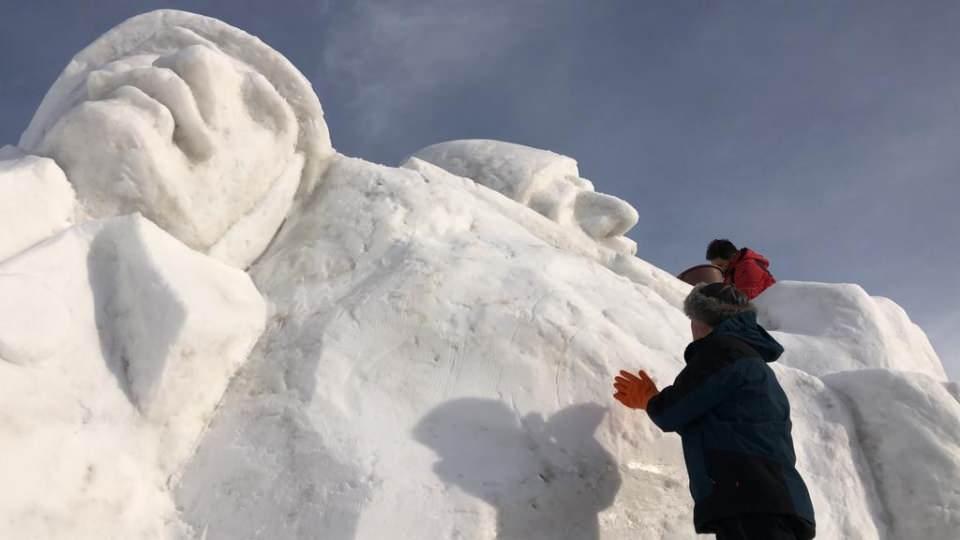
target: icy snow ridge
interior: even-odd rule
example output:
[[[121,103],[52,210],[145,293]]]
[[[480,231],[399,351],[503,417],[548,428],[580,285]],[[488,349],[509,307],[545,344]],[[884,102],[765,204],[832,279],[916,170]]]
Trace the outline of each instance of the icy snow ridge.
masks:
[[[162,10],[120,24],[77,56],[51,90],[17,148],[0,153],[0,207],[34,209],[2,223],[15,233],[0,239],[0,473],[9,485],[0,498],[0,538],[334,539],[692,539],[691,505],[678,437],[661,433],[641,414],[612,405],[610,379],[620,368],[645,368],[663,386],[680,370],[690,328],[679,306],[690,287],[638,257],[624,234],[639,218],[629,204],[595,191],[569,156],[499,141],[451,141],[418,152],[398,169],[332,153],[318,100],[296,68],[257,39],[211,18]],[[817,508],[819,539],[954,539],[960,522],[960,398],[921,329],[897,306],[851,285],[783,282],[757,299],[762,318],[788,349],[776,372],[791,399],[798,461]],[[255,177],[234,175],[231,136],[262,143],[244,165]]]

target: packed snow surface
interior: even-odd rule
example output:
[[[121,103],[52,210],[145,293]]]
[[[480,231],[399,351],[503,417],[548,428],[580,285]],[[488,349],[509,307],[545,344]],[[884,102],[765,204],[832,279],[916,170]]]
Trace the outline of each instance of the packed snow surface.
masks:
[[[595,191],[569,156],[499,141],[455,141],[428,147],[396,169],[333,153],[317,97],[297,69],[260,41],[213,18],[162,10],[122,23],[75,57],[50,91],[18,145],[0,154],[0,207],[21,213],[0,216],[0,392],[0,476],[8,483],[0,498],[0,538],[331,539],[693,539],[692,508],[678,436],[660,432],[642,413],[614,405],[610,380],[619,369],[646,369],[662,387],[679,372],[691,329],[679,306],[690,287],[638,257],[624,234],[639,218],[629,204]],[[781,282],[757,299],[761,318],[788,349],[775,371],[790,398],[798,463],[817,509],[818,539],[955,540],[960,518],[960,393],[947,378],[923,331],[896,305],[852,285]]]
[[[0,260],[7,258],[28,247],[70,226],[75,218],[76,207],[73,189],[62,171],[55,162],[49,159],[24,154],[15,147],[7,146],[0,149],[0,237]]]
[[[247,275],[190,249],[140,216],[126,216],[78,225],[0,264],[0,455],[0,473],[8,487],[0,497],[0,538],[135,538],[180,537],[185,530],[178,519],[167,486],[191,456],[199,436],[234,372],[246,359],[265,323],[266,305]]]
[[[760,320],[786,348],[782,362],[817,375],[874,367],[923,372],[939,380],[946,380],[944,368],[925,333],[911,321],[903,309],[887,298],[869,296],[859,285],[792,282],[781,282],[754,301],[760,312]]]

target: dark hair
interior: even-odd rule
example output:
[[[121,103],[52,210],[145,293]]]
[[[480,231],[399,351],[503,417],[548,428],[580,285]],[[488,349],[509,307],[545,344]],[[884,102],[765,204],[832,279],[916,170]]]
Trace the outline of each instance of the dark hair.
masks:
[[[734,257],[738,253],[738,248],[730,241],[726,239],[714,239],[708,246],[706,253],[706,260],[721,259],[728,260]]]

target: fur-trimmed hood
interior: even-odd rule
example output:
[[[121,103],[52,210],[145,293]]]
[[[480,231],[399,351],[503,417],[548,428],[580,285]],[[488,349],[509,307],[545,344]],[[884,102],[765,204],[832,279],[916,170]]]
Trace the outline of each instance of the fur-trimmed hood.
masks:
[[[732,286],[717,283],[713,284],[700,284],[695,286],[684,301],[684,312],[689,318],[703,322],[712,327],[716,327],[725,320],[732,319],[743,313],[756,313],[756,309],[744,295]]]
[[[744,294],[731,285],[715,283],[696,285],[684,302],[684,310],[688,317],[705,323],[714,328],[706,340],[711,336],[729,336],[734,337],[748,344],[767,362],[775,362],[785,350],[757,321],[757,310]]]

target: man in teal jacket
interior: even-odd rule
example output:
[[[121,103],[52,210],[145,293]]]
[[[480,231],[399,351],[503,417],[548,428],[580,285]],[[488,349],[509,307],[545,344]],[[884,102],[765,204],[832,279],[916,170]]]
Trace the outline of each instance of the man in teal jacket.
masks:
[[[644,370],[637,375],[623,370],[615,380],[615,398],[628,407],[644,409],[662,431],[680,433],[694,503],[694,523],[697,533],[715,533],[719,540],[743,539],[756,540],[806,540],[815,537],[814,511],[807,488],[795,467],[796,459],[792,438],[789,401],[768,363],[776,361],[783,352],[783,347],[757,323],[755,309],[743,293],[729,285],[716,283],[696,286],[685,301],[684,309],[690,319],[694,340],[685,350],[686,366],[671,385],[660,391]]]

